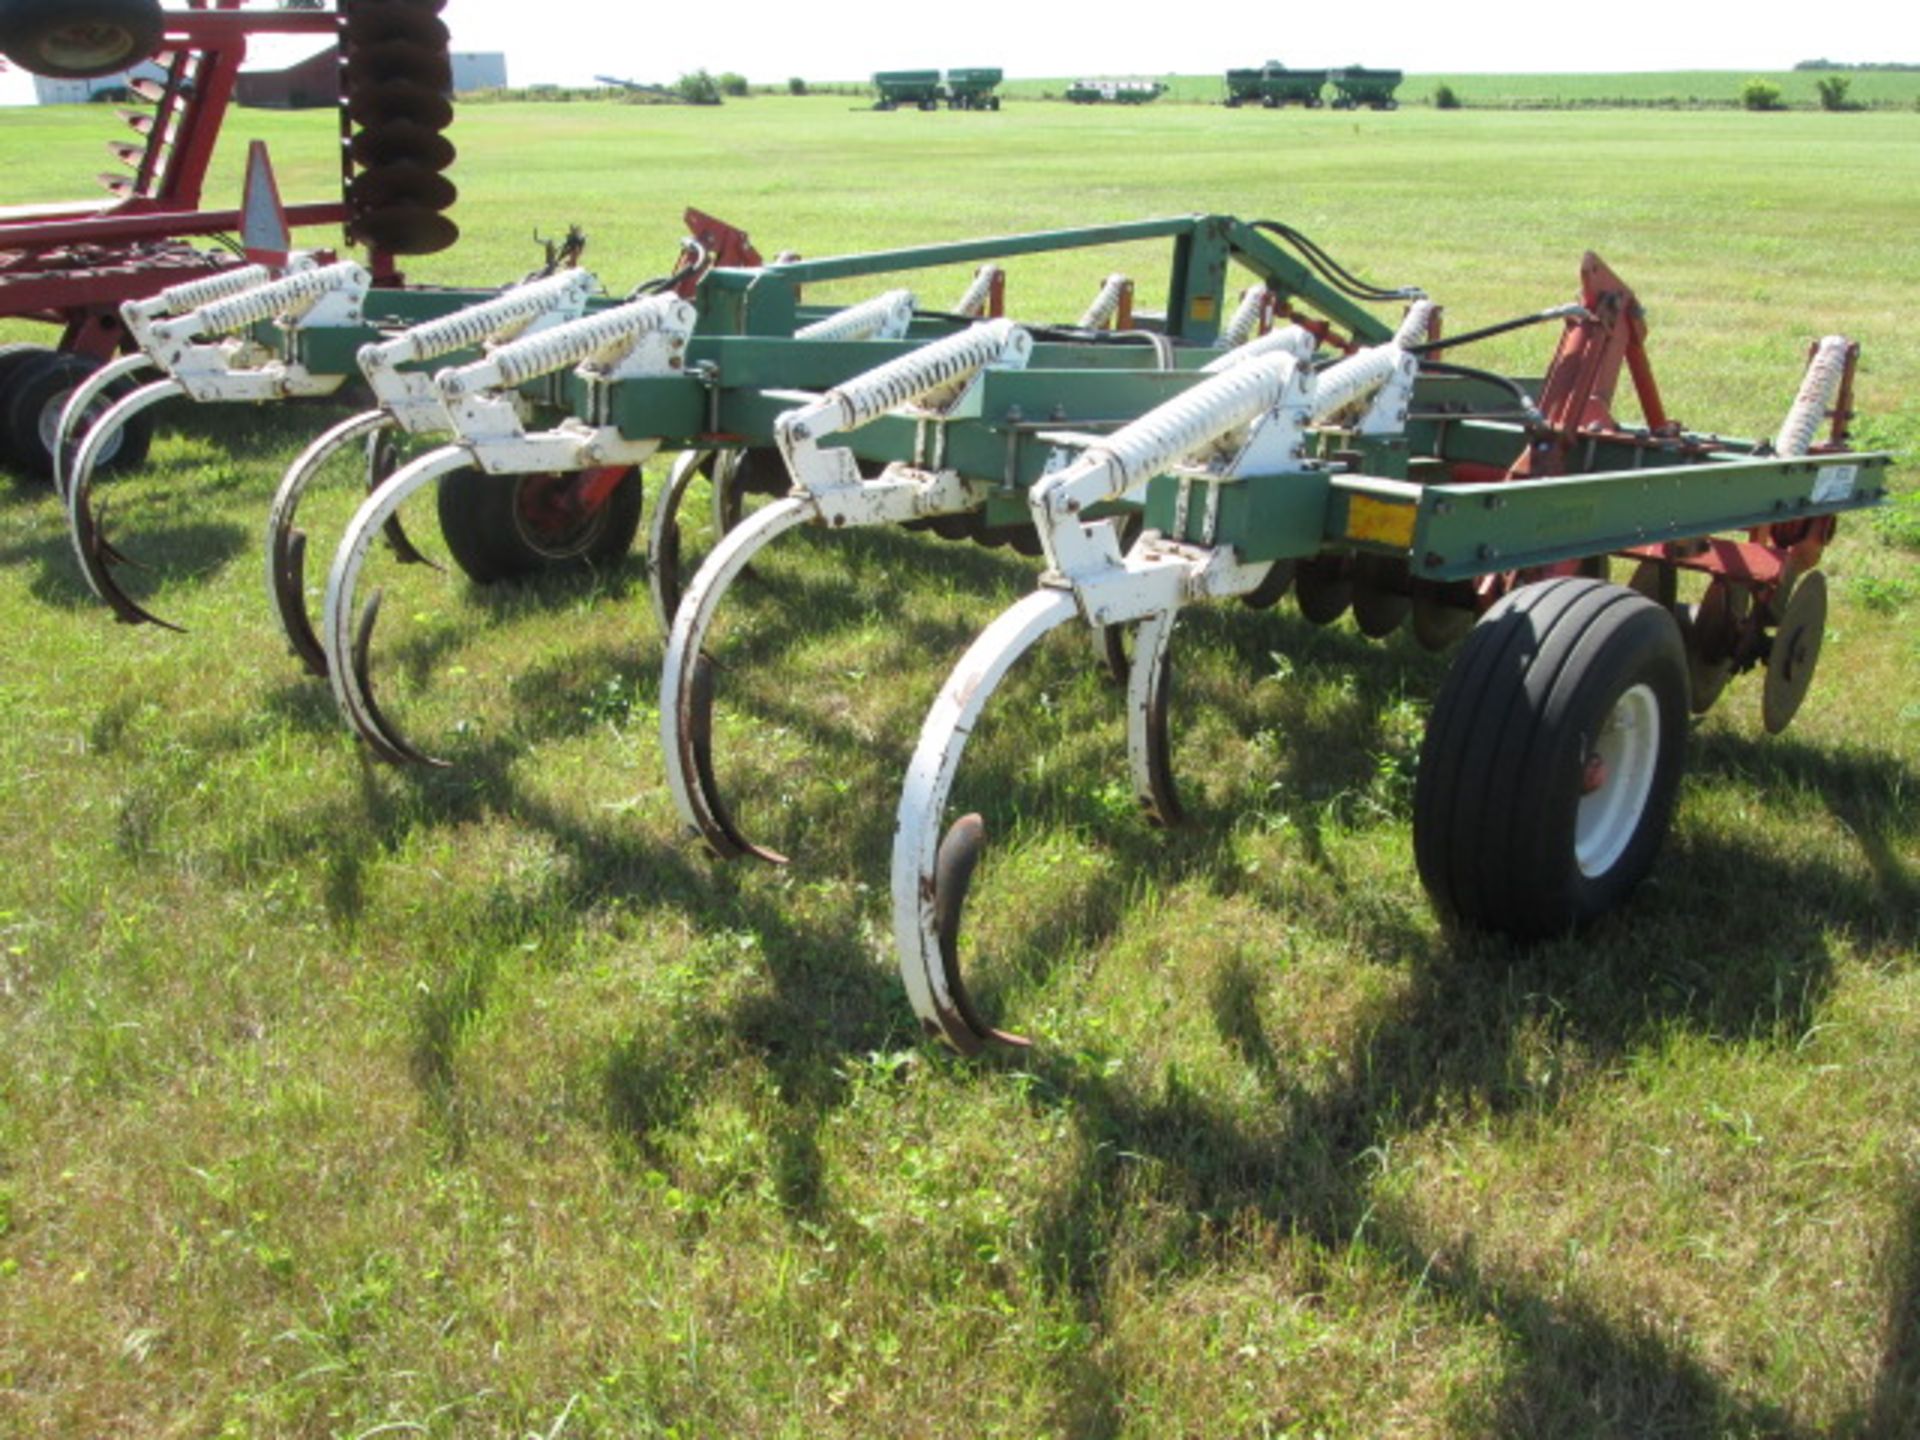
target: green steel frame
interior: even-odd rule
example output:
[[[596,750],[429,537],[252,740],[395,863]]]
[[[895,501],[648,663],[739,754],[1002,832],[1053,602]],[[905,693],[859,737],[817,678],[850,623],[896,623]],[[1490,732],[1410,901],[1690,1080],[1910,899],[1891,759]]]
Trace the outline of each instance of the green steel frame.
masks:
[[[1027,490],[1049,464],[1061,432],[1098,433],[1129,422],[1198,382],[1219,332],[1230,273],[1236,266],[1267,285],[1280,302],[1320,316],[1353,344],[1379,343],[1391,327],[1340,292],[1251,223],[1220,215],[1191,215],[852,254],[708,273],[696,299],[701,319],[681,374],[608,383],[572,372],[533,382],[529,393],[563,413],[602,418],[627,436],[659,438],[667,450],[768,446],[796,390],[821,391],[967,323],[955,317],[922,315],[907,340],[823,343],[793,340],[794,330],[825,310],[801,301],[803,286],[1159,239],[1171,243],[1164,315],[1143,321],[1175,345],[1173,369],[1161,369],[1156,346],[1041,338],[1026,369],[986,375],[976,413],[940,422],[943,464],[995,485],[988,523],[1024,521]],[[1522,422],[1472,416],[1513,407],[1513,392],[1484,382],[1426,378],[1415,399],[1419,415],[1466,411],[1459,419],[1417,420],[1386,445],[1330,438],[1326,458],[1302,470],[1223,483],[1217,505],[1186,504],[1184,514],[1211,516],[1211,543],[1235,546],[1248,560],[1337,552],[1397,555],[1418,579],[1449,581],[1873,506],[1886,497],[1888,455],[1847,451],[1786,460],[1716,436],[1612,435],[1587,446],[1558,478],[1459,485],[1445,478],[1454,463],[1503,466],[1519,455],[1530,438]],[[353,352],[382,331],[441,315],[483,297],[484,291],[375,291],[364,326],[300,330],[289,348],[314,370],[350,369]],[[928,446],[921,423],[888,416],[845,437],[864,461],[916,461]],[[1163,476],[1148,488],[1147,523],[1170,531],[1178,481]]]

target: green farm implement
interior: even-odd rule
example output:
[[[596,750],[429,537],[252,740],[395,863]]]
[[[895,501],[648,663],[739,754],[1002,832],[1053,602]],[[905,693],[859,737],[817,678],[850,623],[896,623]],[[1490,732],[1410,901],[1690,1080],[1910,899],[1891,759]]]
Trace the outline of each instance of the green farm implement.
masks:
[[[1398,69],[1375,69],[1353,66],[1328,72],[1327,79],[1337,91],[1331,106],[1337,109],[1366,108],[1390,110],[1398,107],[1395,92],[1405,77]]]
[[[1224,103],[1230,108],[1256,103],[1265,108],[1279,108],[1289,104],[1298,104],[1308,108],[1318,108],[1323,102],[1322,96],[1329,77],[1329,71],[1289,69],[1277,61],[1269,61],[1263,67],[1229,70],[1226,75],[1227,96]]]
[[[1001,69],[976,67],[947,70],[943,79],[939,70],[918,70],[877,72],[873,77],[873,84],[878,97],[874,106],[876,110],[889,111],[905,107],[928,111],[938,110],[943,102],[951,109],[970,110],[999,110],[999,97],[993,93],[1004,77]]]
[[[1004,77],[1000,68],[984,67],[950,69],[946,72],[944,87],[946,100],[950,108],[966,110],[999,110],[999,97],[993,93]]]
[[[763,841],[722,796],[715,721],[719,677],[751,664],[714,624],[732,584],[787,533],[889,527],[1037,555],[1036,585],[964,651],[926,718],[900,796],[891,877],[895,945],[910,1000],[927,1029],[964,1051],[1018,1037],[994,1027],[967,991],[962,920],[986,834],[979,816],[946,814],[967,741],[1005,676],[1049,632],[1082,629],[1124,690],[1129,784],[1149,822],[1183,820],[1171,746],[1172,636],[1183,609],[1218,600],[1269,609],[1290,592],[1305,618],[1459,651],[1434,707],[1415,782],[1414,857],[1434,904],[1457,923],[1533,938],[1574,928],[1623,903],[1656,860],[1675,801],[1689,725],[1742,672],[1759,672],[1763,726],[1783,730],[1806,695],[1820,651],[1826,590],[1818,564],[1842,514],[1884,499],[1889,458],[1848,444],[1855,347],[1839,336],[1818,341],[1772,439],[1742,442],[1673,419],[1654,381],[1642,303],[1595,255],[1582,260],[1577,293],[1443,334],[1432,297],[1364,282],[1287,224],[1190,215],[769,264],[705,255],[618,301],[561,272],[502,293],[374,298],[352,273],[315,266],[173,319],[182,345],[234,338],[227,360],[307,376],[365,375],[381,406],[315,443],[339,448],[400,428],[436,443],[373,481],[333,552],[319,628],[303,642],[351,726],[386,760],[427,760],[375,701],[372,639],[379,596],[361,597],[375,542],[423,489],[439,490],[443,528],[478,551],[507,546],[530,493],[599,494],[654,456],[676,456],[648,534],[663,652],[658,712],[669,787],[686,827],[718,855],[786,859]],[[1122,306],[1134,282],[1108,273],[1086,313],[1052,324],[1007,314],[1005,290],[1023,260],[1148,241],[1168,252],[1153,308]],[[1531,325],[1555,337],[1543,378],[1509,376],[1462,363],[1477,342]],[[680,554],[679,506],[699,479],[710,484],[722,534],[696,566]],[[289,638],[300,650],[295,526],[277,501],[272,567]],[[971,273],[958,305],[934,309],[915,297]],[[858,304],[823,306],[819,289],[847,281],[869,289]],[[1640,422],[1619,421],[1613,399],[1628,383]],[[282,487],[297,495],[304,456]]]
[[[878,97],[874,106],[876,110],[889,111],[905,107],[928,111],[937,109],[942,97],[940,72],[936,70],[907,70],[878,72],[873,76],[873,84]]]

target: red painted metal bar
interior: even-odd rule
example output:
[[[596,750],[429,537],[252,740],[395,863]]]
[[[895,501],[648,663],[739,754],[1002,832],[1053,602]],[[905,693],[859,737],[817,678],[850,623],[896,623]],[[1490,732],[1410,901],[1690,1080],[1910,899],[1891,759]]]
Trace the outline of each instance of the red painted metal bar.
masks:
[[[243,217],[238,209],[187,211],[161,209],[149,202],[143,206],[116,209],[96,217],[32,224],[0,225],[0,249],[28,249],[80,243],[101,243],[229,232],[239,229]],[[330,201],[286,206],[289,223],[297,228],[342,222],[348,212],[344,202]]]

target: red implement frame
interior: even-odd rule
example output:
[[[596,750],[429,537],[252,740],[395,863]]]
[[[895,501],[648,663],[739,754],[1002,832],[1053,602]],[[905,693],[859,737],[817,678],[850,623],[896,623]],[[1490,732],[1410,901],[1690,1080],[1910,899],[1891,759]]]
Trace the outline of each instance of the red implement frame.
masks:
[[[1453,466],[1451,479],[1464,483],[1546,478],[1566,473],[1570,454],[1598,435],[1659,445],[1670,461],[1681,429],[1666,414],[1647,354],[1645,313],[1631,289],[1594,253],[1584,254],[1580,269],[1583,316],[1568,320],[1543,383],[1538,403],[1542,419],[1531,427],[1528,446],[1507,469],[1469,462]],[[1759,628],[1795,577],[1815,567],[1836,529],[1835,516],[1755,527],[1744,541],[1718,537],[1635,547],[1619,552],[1625,558],[1706,575],[1711,581],[1746,592],[1754,600],[1739,643],[1743,653],[1757,654],[1763,639]],[[1582,562],[1574,561],[1540,570],[1483,577],[1475,586],[1483,608],[1516,583],[1579,571]],[[1858,347],[1849,352],[1827,444],[1816,449],[1845,449]],[[1638,436],[1622,429],[1611,410],[1623,368],[1631,378],[1648,433]]]
[[[237,232],[244,221],[240,209],[201,209],[203,185],[250,36],[257,34],[339,35],[343,16],[334,10],[242,11],[237,0],[193,0],[188,9],[167,11],[161,61],[166,80],[136,87],[156,104],[154,111],[121,112],[145,143],[112,146],[132,167],[131,176],[101,176],[115,198],[95,205],[86,202],[0,208],[0,318],[31,318],[63,326],[61,348],[104,359],[124,342],[117,308],[123,301],[150,296],[168,286],[217,272],[235,260],[183,244],[185,238]],[[295,227],[339,225],[348,217],[344,200],[289,205],[286,219]],[[391,258],[376,254],[371,263],[376,277],[393,278]]]

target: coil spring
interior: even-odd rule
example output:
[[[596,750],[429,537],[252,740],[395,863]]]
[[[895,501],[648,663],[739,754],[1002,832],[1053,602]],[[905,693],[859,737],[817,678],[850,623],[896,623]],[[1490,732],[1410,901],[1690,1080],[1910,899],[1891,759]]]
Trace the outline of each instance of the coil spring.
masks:
[[[1114,493],[1128,489],[1198,452],[1273,406],[1280,398],[1297,366],[1291,356],[1275,353],[1228,368],[1126,426],[1086,452],[1088,460],[1104,459],[1120,479]]]
[[[196,333],[207,335],[232,334],[305,302],[317,301],[329,292],[342,288],[362,287],[371,282],[369,272],[350,260],[298,273],[196,309],[190,318]]]
[[[162,289],[159,296],[166,313],[177,315],[236,295],[272,280],[272,272],[264,265],[250,264],[238,267],[207,278],[182,283]]]
[[[891,321],[903,306],[909,310],[916,304],[913,292],[901,289],[888,292],[843,310],[796,330],[794,338],[826,342],[865,339]]]
[[[1425,339],[1432,307],[1431,301],[1419,300],[1410,307],[1393,340],[1383,345],[1371,347],[1341,361],[1318,374],[1314,390],[1313,413],[1315,420],[1336,414],[1362,399],[1390,378],[1408,346]]]
[[[828,394],[841,404],[844,428],[855,428],[948,383],[958,380],[1000,355],[1010,345],[1026,339],[1026,332],[1013,322],[1005,319],[986,322],[930,343],[838,385]]]
[[[1223,348],[1237,347],[1247,343],[1260,319],[1268,292],[1265,285],[1249,287],[1242,292],[1236,310],[1221,335],[1220,343]]]
[[[1792,457],[1805,456],[1811,448],[1820,425],[1830,409],[1844,377],[1847,356],[1852,344],[1845,336],[1833,335],[1821,338],[1808,365],[1795,398],[1777,436],[1774,448],[1779,455]]]
[[[394,364],[406,360],[428,360],[461,348],[477,345],[508,326],[533,320],[551,308],[587,294],[595,283],[592,275],[575,269],[514,287],[495,298],[413,328],[390,341],[367,347],[362,353],[372,352]]]
[[[1301,327],[1290,325],[1240,345],[1202,367],[1205,373],[1218,373],[1260,357],[1277,353],[1287,354],[1300,363],[1311,358],[1318,343],[1315,335]]]
[[[955,313],[971,318],[977,317],[983,312],[991,295],[994,283],[1003,273],[1000,267],[993,265],[983,265],[977,272],[955,307]]]
[[[1101,289],[1077,323],[1080,329],[1104,329],[1114,317],[1126,288],[1130,283],[1128,276],[1115,273],[1108,276],[1102,285]]]
[[[1392,344],[1401,349],[1407,349],[1424,342],[1428,339],[1434,305],[1432,301],[1425,299],[1417,299],[1410,305],[1397,330]]]
[[[456,396],[493,385],[514,388],[532,379],[579,364],[612,347],[661,330],[684,313],[690,316],[692,308],[673,295],[662,295],[624,304],[503,346],[493,352],[485,361],[445,372],[436,380],[445,395]]]

